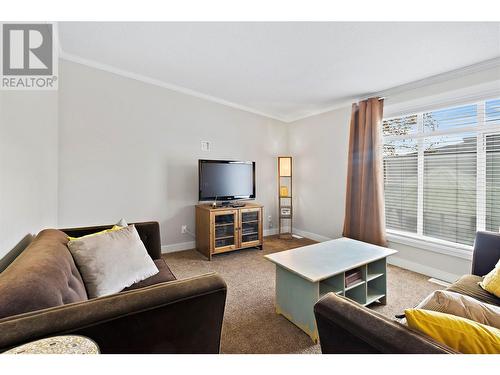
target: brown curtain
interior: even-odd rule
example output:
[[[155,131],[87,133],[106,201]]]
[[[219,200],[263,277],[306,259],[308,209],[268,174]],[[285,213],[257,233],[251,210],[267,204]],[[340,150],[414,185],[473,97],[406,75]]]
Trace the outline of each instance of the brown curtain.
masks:
[[[375,97],[353,104],[350,125],[350,131],[345,216],[343,236],[374,244],[383,246],[387,245],[385,230],[385,215],[383,189],[381,130],[383,114],[383,100]]]

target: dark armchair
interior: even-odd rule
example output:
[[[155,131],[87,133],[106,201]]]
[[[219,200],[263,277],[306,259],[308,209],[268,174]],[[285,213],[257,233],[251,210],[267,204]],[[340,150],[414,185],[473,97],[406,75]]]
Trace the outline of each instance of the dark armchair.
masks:
[[[435,341],[427,336],[393,320],[379,314],[344,297],[329,293],[317,302],[314,307],[314,311],[321,344],[322,353],[327,354],[353,353],[362,354],[378,353],[397,354],[435,354],[455,353],[452,349]],[[482,277],[494,268],[500,257],[500,234],[489,232],[477,232],[474,246],[471,275],[465,275],[447,289],[451,291],[468,295],[488,303],[500,305],[500,300],[481,289],[477,284]]]
[[[476,235],[474,246],[474,250],[471,274],[478,276],[483,276],[490,272],[493,269],[500,258],[500,233],[482,231],[478,231]]]

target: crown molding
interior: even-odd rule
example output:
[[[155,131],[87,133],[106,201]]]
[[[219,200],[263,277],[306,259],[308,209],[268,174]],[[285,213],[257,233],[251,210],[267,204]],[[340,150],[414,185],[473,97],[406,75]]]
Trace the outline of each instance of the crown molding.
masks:
[[[358,101],[358,98],[353,98],[351,99],[345,99],[337,101],[333,103],[327,107],[313,111],[308,112],[298,117],[286,118],[285,123],[291,123],[326,113],[342,108],[351,107],[352,103]]]
[[[441,83],[465,76],[496,68],[500,68],[500,56],[492,59],[487,60],[474,64],[432,76],[405,84],[397,86],[378,92],[363,95],[360,99],[365,99],[369,97],[379,96],[380,97],[386,97],[408,91],[432,85]]]
[[[67,53],[60,49],[59,58],[71,62],[86,66],[111,73],[117,75],[145,83],[171,90],[183,94],[198,98],[257,115],[275,120],[286,123],[287,120],[278,116],[268,114],[252,108],[228,101],[227,100],[182,87],[153,78],[118,68],[117,67],[101,63],[96,61],[83,58],[79,56]]]
[[[435,110],[440,108],[457,106],[496,98],[500,96],[500,79],[492,81],[470,86],[444,92],[437,94],[393,104],[384,105],[384,117],[388,118],[412,113],[416,113]]]
[[[495,58],[457,69],[401,85],[390,88],[382,91],[365,94],[357,97],[353,97],[335,102],[328,107],[316,111],[312,111],[306,114],[296,118],[287,118],[285,122],[289,123],[305,119],[314,116],[319,115],[342,108],[350,107],[352,103],[372,97],[385,97],[389,100],[391,95],[395,95],[404,92],[445,82],[454,79],[492,69],[500,68],[500,57]]]
[[[350,107],[353,102],[376,96],[389,98],[393,95],[423,87],[433,85],[494,68],[500,68],[500,57],[495,58],[443,73],[380,91],[349,98],[344,98],[334,102],[328,106],[321,109],[310,111],[297,117],[290,117],[273,115],[265,112],[193,90],[146,76],[95,61],[83,58],[73,54],[66,53],[58,42],[60,51],[59,58],[68,61],[80,64],[145,83],[168,89],[173,91],[219,104],[285,123],[291,123],[346,107]]]

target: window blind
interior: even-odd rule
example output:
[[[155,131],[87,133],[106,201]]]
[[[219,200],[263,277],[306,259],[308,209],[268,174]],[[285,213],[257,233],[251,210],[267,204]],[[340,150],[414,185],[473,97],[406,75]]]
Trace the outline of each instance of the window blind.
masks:
[[[500,98],[460,106],[384,119],[383,124],[384,145],[383,154],[384,186],[386,217],[386,225],[389,230],[405,232],[425,238],[437,239],[465,245],[472,245],[477,230],[499,231],[500,225]]]
[[[476,229],[476,186],[477,154],[476,136],[471,133],[462,133],[460,134],[426,138],[424,142],[424,167],[423,190],[423,235],[463,244],[472,245]]]
[[[416,232],[417,228],[417,170],[418,166],[417,153],[417,145],[415,140],[408,139],[385,143],[384,151],[384,182],[386,214],[386,227],[411,232]]]

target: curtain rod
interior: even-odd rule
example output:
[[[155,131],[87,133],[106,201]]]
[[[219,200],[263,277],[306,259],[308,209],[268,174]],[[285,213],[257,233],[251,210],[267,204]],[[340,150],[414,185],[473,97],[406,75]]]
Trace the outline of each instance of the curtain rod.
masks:
[[[377,97],[376,95],[374,96],[369,97],[365,97],[358,99],[352,99],[355,101],[360,102],[364,100],[366,100]],[[381,100],[383,100],[387,98],[384,96],[380,97],[378,97],[379,102]]]

